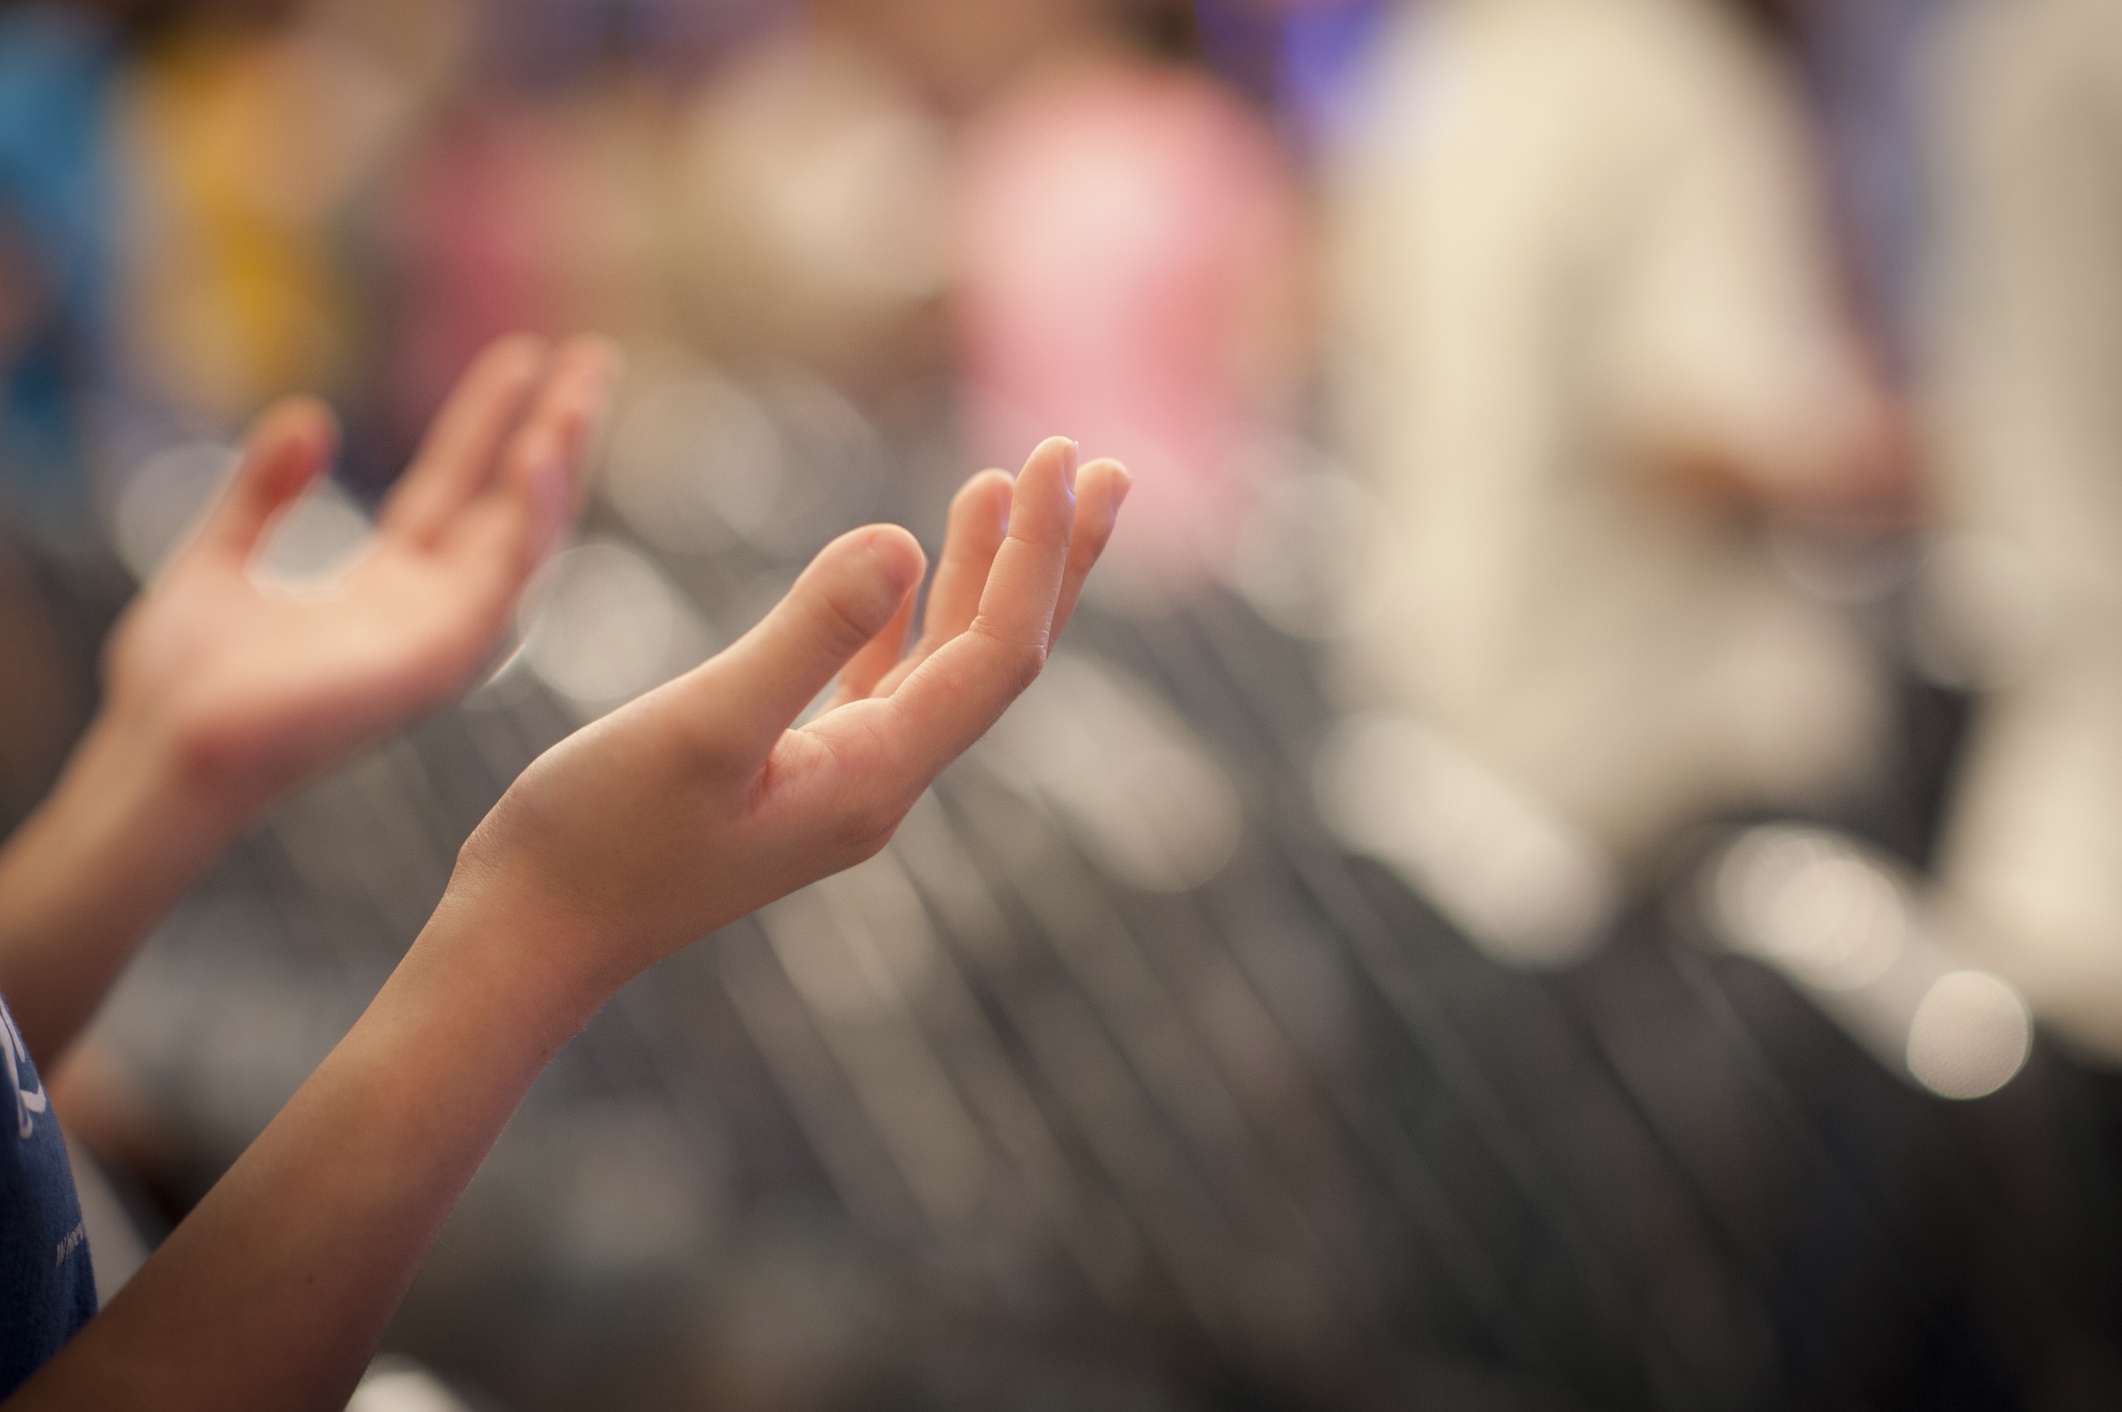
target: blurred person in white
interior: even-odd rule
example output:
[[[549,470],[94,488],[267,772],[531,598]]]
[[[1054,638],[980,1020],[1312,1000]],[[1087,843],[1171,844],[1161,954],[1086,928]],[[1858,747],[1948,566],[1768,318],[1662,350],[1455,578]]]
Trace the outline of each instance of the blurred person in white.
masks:
[[[449,697],[484,662],[527,576],[566,528],[617,365],[608,343],[507,340],[477,361],[381,512],[376,540],[335,585],[296,595],[259,585],[249,565],[277,515],[330,460],[334,429],[321,405],[301,399],[268,412],[220,499],[115,630],[106,655],[106,701],[51,798],[0,851],[0,1035],[15,1126],[0,1142],[0,1393],[8,1409],[343,1407],[428,1246],[532,1079],[619,986],[662,958],[770,900],[876,853],[925,787],[1037,674],[1111,528],[1130,482],[1116,462],[1078,466],[1074,442],[1047,440],[1016,479],[992,470],[957,496],[918,642],[910,633],[926,561],[905,529],[870,525],[829,544],[763,621],[723,653],[567,739],[527,769],[463,847],[446,897],[365,1014],[224,1177],[99,1314],[78,1205],[39,1065],[58,1062],[153,924],[272,800]],[[837,682],[829,708],[798,730],[796,716]]]
[[[1624,874],[1676,827],[1728,809],[1829,804],[1858,784],[1881,747],[1883,684],[1853,631],[1778,575],[1765,527],[1773,515],[1834,524],[1898,515],[1909,477],[1899,427],[1839,306],[1799,112],[1771,51],[1727,8],[1697,0],[1433,0],[1403,8],[1381,44],[1362,109],[1334,169],[1337,309],[1351,445],[1388,507],[1388,547],[1343,666],[1353,701],[1406,714]]]
[[[2023,988],[2041,1016],[2112,1062],[2122,1060],[2122,397],[2122,9],[2108,0],[2015,0],[1963,6],[1934,55],[1928,94],[1936,147],[1936,255],[1930,292],[1932,411],[1945,521],[1962,535],[1948,543],[1934,587],[1951,668],[1990,688],[1956,794],[1941,866],[1946,896],[1959,908],[1963,944]]]

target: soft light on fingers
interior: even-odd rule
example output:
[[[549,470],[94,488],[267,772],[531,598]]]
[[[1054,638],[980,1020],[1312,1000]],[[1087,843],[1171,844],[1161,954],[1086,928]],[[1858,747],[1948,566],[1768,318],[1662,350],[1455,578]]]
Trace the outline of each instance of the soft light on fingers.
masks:
[[[910,653],[871,688],[873,693],[889,694],[927,656],[971,625],[997,551],[1006,537],[1014,483],[1007,471],[990,469],[970,478],[952,499],[938,569],[929,593],[922,633]]]
[[[468,618],[498,625],[555,538],[567,514],[568,492],[567,471],[556,435],[545,428],[511,459],[503,480],[485,491],[451,521],[438,549],[458,582],[453,601]]]
[[[513,335],[488,346],[461,377],[430,428],[412,462],[384,506],[381,522],[385,532],[406,535],[422,543],[430,542],[445,530],[451,518],[495,476],[497,457],[539,385],[548,351],[545,341],[526,335]]]
[[[840,536],[814,559],[780,603],[737,642],[687,677],[683,690],[697,698],[702,731],[722,753],[734,749],[740,758],[763,760],[775,740],[866,646],[901,618],[905,602],[922,577],[926,560],[913,536],[898,526],[874,525]]]
[[[918,576],[908,587],[894,616],[884,629],[857,653],[840,675],[839,683],[828,710],[869,697],[877,691],[881,682],[899,666],[906,654],[918,597],[919,581]]]
[[[1102,458],[1083,467],[1078,475],[1076,516],[1063,583],[1052,626],[1050,637],[1057,640],[1072,615],[1088,576],[1110,540],[1121,508],[1133,486],[1133,477],[1119,461]]]
[[[1006,537],[997,551],[969,629],[1014,645],[1027,645],[1045,651],[1065,572],[1075,519],[1076,442],[1056,436],[1040,444],[1015,482]]]
[[[560,537],[577,503],[576,492],[594,426],[606,405],[618,365],[617,350],[604,339],[585,338],[572,341],[551,362],[526,419],[510,438],[498,478],[461,507],[442,527],[435,547],[454,564],[467,599],[504,610]]]
[[[1035,677],[1045,657],[1067,565],[1075,517],[1075,444],[1057,437],[1041,445],[1015,483],[1008,534],[996,555],[973,623],[913,668],[890,696],[894,750],[914,779],[927,780],[972,743]]]
[[[600,336],[583,336],[568,341],[556,358],[549,386],[557,406],[569,479],[569,512],[579,512],[586,491],[591,454],[624,369],[624,357],[616,342]]]
[[[247,562],[272,515],[298,497],[335,454],[338,440],[337,421],[328,407],[312,397],[294,397],[277,403],[262,415],[247,439],[245,451],[233,477],[202,519],[197,543],[206,550]]]
[[[585,337],[572,340],[555,356],[520,428],[509,440],[500,480],[487,494],[531,494],[537,511],[532,523],[535,533],[528,550],[534,562],[548,553],[567,519],[579,509],[591,442],[608,406],[621,361],[616,346],[604,338]],[[557,473],[557,491],[544,478]]]
[[[962,486],[951,505],[945,542],[924,620],[924,643],[931,647],[964,631],[973,619],[995,557],[1007,535],[1013,492],[1013,480],[1004,470],[983,471]]]

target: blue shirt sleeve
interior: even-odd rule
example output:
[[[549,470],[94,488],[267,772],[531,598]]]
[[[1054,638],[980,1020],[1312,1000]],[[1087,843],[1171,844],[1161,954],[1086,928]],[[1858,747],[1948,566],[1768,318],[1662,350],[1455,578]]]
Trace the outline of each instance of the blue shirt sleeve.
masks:
[[[7,1093],[0,1102],[0,1210],[0,1399],[10,1394],[93,1316],[98,1304],[80,1208],[63,1139],[34,1064],[6,1007],[0,1000],[0,1040]]]

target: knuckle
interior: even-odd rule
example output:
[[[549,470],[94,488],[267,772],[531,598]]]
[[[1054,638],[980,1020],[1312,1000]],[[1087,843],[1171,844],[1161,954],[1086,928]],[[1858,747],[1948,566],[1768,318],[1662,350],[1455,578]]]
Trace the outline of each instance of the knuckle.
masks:
[[[852,863],[865,860],[875,855],[888,843],[906,810],[894,796],[876,791],[853,800],[841,821],[839,842]]]
[[[1047,644],[1042,641],[1010,643],[1002,656],[1005,679],[1013,691],[1020,692],[1029,687],[1042,672],[1048,656]]]
[[[852,844],[847,855],[846,866],[852,867],[876,857],[890,841],[891,831],[887,830],[879,833],[867,835]]]
[[[827,549],[806,573],[806,579],[791,596],[791,606],[797,608],[811,629],[842,652],[851,652],[874,637],[892,618],[904,593],[888,574],[876,572],[877,563],[847,536]]]
[[[1049,654],[1050,636],[1045,630],[1030,637],[1004,629],[983,616],[975,620],[971,631],[988,639],[995,664],[994,670],[1001,683],[1013,692],[1022,692],[1041,674]]]
[[[870,621],[869,604],[844,589],[821,592],[814,617],[822,632],[834,645],[851,650],[867,641],[877,631]]]

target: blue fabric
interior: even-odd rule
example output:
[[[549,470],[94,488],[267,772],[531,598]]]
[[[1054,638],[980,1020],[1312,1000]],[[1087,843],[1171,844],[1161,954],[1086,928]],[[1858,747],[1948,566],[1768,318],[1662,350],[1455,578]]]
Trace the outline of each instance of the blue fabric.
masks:
[[[0,491],[39,520],[61,525],[80,520],[88,505],[74,401],[108,373],[114,260],[111,233],[114,229],[109,125],[118,51],[108,25],[78,8],[31,4],[0,7],[0,224],[50,303],[19,344],[0,355]]]
[[[113,198],[108,156],[110,112],[118,51],[106,25],[71,7],[24,5],[0,10],[0,195],[20,222],[54,285],[63,317],[79,326],[101,329],[109,316]]]
[[[0,1138],[0,1398],[4,1398],[48,1359],[96,1313],[97,1303],[93,1273],[80,1210],[64,1143],[35,1067],[4,1002],[0,1000],[0,1051],[4,1051],[8,1096],[0,1099],[0,1124],[8,1129]]]

